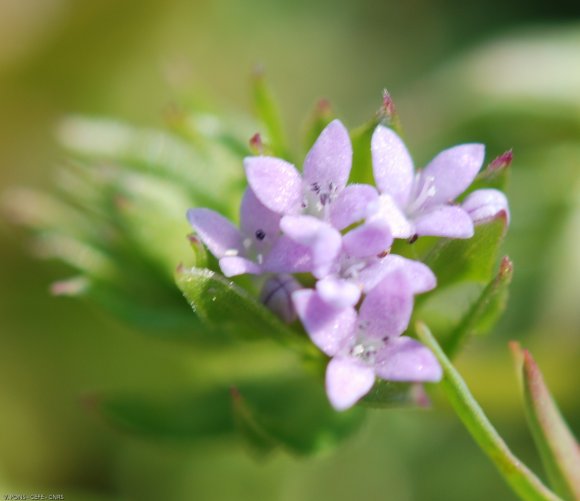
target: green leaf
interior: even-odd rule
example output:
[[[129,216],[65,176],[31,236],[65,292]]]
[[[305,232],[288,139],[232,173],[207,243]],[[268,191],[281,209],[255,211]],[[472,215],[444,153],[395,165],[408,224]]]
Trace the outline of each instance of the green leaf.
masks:
[[[507,256],[502,259],[498,273],[484,289],[481,294],[451,333],[444,338],[443,345],[444,351],[449,357],[453,356],[470,336],[483,334],[491,329],[505,309],[508,297],[508,289],[512,279],[513,273],[513,265]]]
[[[252,79],[254,104],[257,116],[266,128],[267,136],[267,140],[274,156],[284,158],[288,158],[288,151],[279,110],[277,103],[262,71],[258,70],[254,72]]]
[[[350,136],[353,150],[353,156],[352,167],[349,180],[352,183],[357,183],[374,184],[374,178],[372,166],[371,145],[371,140],[374,130],[381,122],[378,114],[366,123],[350,132]]]
[[[316,105],[306,126],[304,138],[304,150],[307,151],[311,148],[320,134],[327,125],[336,117],[329,101],[325,99],[321,99]]]
[[[565,499],[580,499],[580,448],[562,416],[552,396],[534,359],[528,350],[522,350],[519,343],[512,342],[510,346],[514,355],[517,371],[522,387],[527,420],[549,479],[555,491]]]
[[[329,404],[322,385],[316,378],[306,375],[302,376],[268,378],[264,381],[242,382],[229,387],[217,387],[201,392],[159,397],[136,395],[91,396],[85,401],[110,424],[123,430],[146,438],[169,441],[192,442],[203,439],[233,436],[237,433],[259,451],[266,452],[279,445],[296,454],[308,454],[334,445],[354,431],[362,421],[364,410],[357,408],[344,412],[336,412]]]
[[[481,449],[494,464],[502,476],[520,498],[527,501],[558,501],[560,498],[550,491],[511,451],[488,419],[483,410],[473,396],[461,376],[447,357],[425,324],[417,322],[416,330],[420,341],[430,348],[443,368],[443,378],[439,386],[446,395],[458,416]]]
[[[400,383],[391,381],[377,380],[370,392],[365,396],[361,402],[363,406],[374,408],[388,408],[411,407],[430,407],[430,401],[421,384]]]
[[[289,328],[245,290],[221,275],[207,269],[192,268],[188,269],[182,267],[177,270],[176,277],[177,285],[189,303],[196,316],[205,324],[229,332],[234,338],[249,339],[271,338],[301,353],[313,357],[321,356],[306,337]]]
[[[431,268],[437,277],[437,284],[439,289],[461,281],[472,281],[482,283],[487,283],[493,275],[497,260],[499,250],[507,229],[507,222],[505,217],[501,216],[487,223],[476,226],[474,236],[469,239],[442,239],[433,246],[424,259],[425,264]]]

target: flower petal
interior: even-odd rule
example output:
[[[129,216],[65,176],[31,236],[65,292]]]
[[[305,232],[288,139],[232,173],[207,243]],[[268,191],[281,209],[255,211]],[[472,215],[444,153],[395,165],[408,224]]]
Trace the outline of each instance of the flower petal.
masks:
[[[220,268],[225,277],[230,277],[247,273],[257,275],[262,273],[260,266],[253,262],[245,258],[237,256],[224,256],[219,261]]]
[[[272,243],[277,239],[280,233],[279,227],[280,215],[272,211],[262,204],[250,188],[247,188],[242,199],[240,210],[240,226],[241,232],[246,238],[250,238],[253,246],[259,252],[263,252],[271,247]]]
[[[429,349],[417,341],[405,336],[397,338],[389,338],[377,354],[375,366],[376,374],[383,379],[393,381],[424,382],[436,382],[441,380],[442,376],[442,370],[436,358]]]
[[[365,218],[368,214],[368,208],[370,204],[375,204],[378,198],[378,194],[375,188],[369,185],[359,184],[348,185],[343,191],[341,191],[331,206],[330,213],[330,220],[333,226],[339,230],[342,230],[355,223]]]
[[[440,206],[431,210],[416,217],[414,221],[416,234],[422,236],[436,236],[452,238],[471,238],[474,233],[473,223],[471,218],[465,210],[457,206]]]
[[[339,308],[352,307],[356,305],[361,295],[361,288],[354,283],[350,281],[333,277],[327,277],[316,282],[316,289],[321,299],[334,308]]]
[[[376,256],[387,250],[391,247],[393,240],[389,225],[385,220],[377,219],[363,224],[353,229],[343,236],[342,243],[344,250],[349,256],[356,257],[367,257]]]
[[[204,208],[193,208],[188,210],[187,215],[187,219],[200,238],[214,256],[218,259],[226,255],[234,255],[243,254],[243,250],[242,237],[238,229],[228,220],[218,213],[212,210]]]
[[[485,152],[484,145],[475,143],[459,145],[442,151],[432,160],[420,174],[421,182],[430,182],[435,189],[433,193],[424,205],[426,209],[437,205],[450,203],[459,195],[465,191],[473,181],[483,163]]]
[[[329,224],[312,216],[284,216],[281,221],[280,226],[283,232],[289,237],[298,243],[311,249],[313,267],[312,272],[318,278],[322,278],[331,272],[342,245],[342,237],[340,233]]]
[[[510,220],[510,215],[508,201],[504,193],[494,189],[481,189],[475,191],[466,197],[462,204],[462,208],[467,211],[475,225],[487,222],[497,217],[500,213],[504,212],[508,225]]]
[[[408,201],[414,178],[414,168],[412,159],[405,145],[399,136],[391,129],[379,125],[373,134],[371,142],[371,150],[374,176],[379,192],[391,195],[399,207],[404,207]]]
[[[330,192],[333,186],[338,192],[345,188],[350,173],[352,161],[352,148],[348,131],[339,120],[333,120],[324,129],[306,156],[304,163],[304,180],[307,186],[312,186],[315,182],[325,192],[331,185]]]
[[[359,315],[358,325],[365,335],[372,338],[381,338],[399,336],[407,329],[413,307],[413,292],[408,280],[404,273],[399,270],[388,275],[368,293],[361,305]]]
[[[332,359],[327,366],[326,375],[326,391],[331,404],[335,409],[340,411],[345,410],[351,407],[361,398],[369,392],[373,385],[375,380],[375,373],[373,367],[364,365],[354,360],[347,357],[338,357]]]
[[[353,307],[335,309],[323,301],[314,290],[304,289],[291,294],[295,310],[314,344],[330,357],[337,354],[354,335],[354,328],[356,321],[356,313]]]
[[[386,221],[389,225],[393,237],[398,238],[409,238],[414,235],[414,226],[407,218],[391,195],[387,194],[381,194],[375,203],[369,204],[369,220],[380,219]]]
[[[272,157],[260,156],[256,157],[248,157],[243,161],[249,185],[261,203],[274,212],[281,214],[291,214],[300,212],[302,199],[302,178],[294,166],[284,160]]]
[[[311,272],[313,267],[312,260],[311,249],[294,241],[286,235],[281,235],[275,242],[271,249],[265,256],[262,266],[263,272],[282,273],[298,273]]]
[[[402,270],[407,277],[410,286],[414,294],[418,294],[432,290],[436,287],[436,277],[429,267],[423,263],[419,261],[408,259],[398,255],[391,254],[383,259],[390,272],[397,270]]]

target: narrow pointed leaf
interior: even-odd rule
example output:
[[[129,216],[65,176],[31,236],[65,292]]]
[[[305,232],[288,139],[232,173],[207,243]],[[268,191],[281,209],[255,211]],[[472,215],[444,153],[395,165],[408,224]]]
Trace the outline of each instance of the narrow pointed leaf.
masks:
[[[252,79],[254,104],[257,115],[266,128],[267,139],[274,155],[283,158],[288,158],[288,154],[286,142],[279,110],[275,99],[262,71],[257,70],[254,74]]]
[[[504,479],[521,499],[528,501],[556,501],[561,499],[552,492],[515,456],[490,422],[468,388],[461,376],[447,357],[425,324],[418,322],[416,326],[416,331],[421,342],[431,349],[443,368],[444,376],[439,386],[448,398],[455,411],[473,438],[494,464]]]
[[[518,343],[512,343],[511,348],[514,353],[517,370],[520,375],[527,419],[543,463],[554,490],[565,499],[576,500],[580,499],[580,448],[553,399],[541,373],[534,359],[528,350],[522,350]]]
[[[374,184],[374,179],[373,175],[371,151],[371,140],[374,130],[381,122],[377,116],[357,128],[352,130],[350,134],[353,151],[353,156],[352,167],[350,175],[350,182],[355,183]]]
[[[502,259],[498,273],[483,290],[480,295],[452,332],[446,336],[442,345],[445,352],[449,357],[453,356],[465,342],[469,338],[474,335],[480,335],[490,330],[504,311],[507,304],[509,286],[511,282],[513,274],[513,265],[507,256]]]

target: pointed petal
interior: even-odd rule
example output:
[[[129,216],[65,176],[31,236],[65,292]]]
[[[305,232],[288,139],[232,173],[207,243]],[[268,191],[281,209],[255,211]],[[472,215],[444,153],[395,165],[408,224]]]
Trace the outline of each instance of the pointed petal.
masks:
[[[216,212],[212,210],[204,208],[194,208],[187,211],[187,219],[200,238],[214,256],[218,259],[228,254],[234,255],[243,254],[242,238],[238,229],[228,220]]]
[[[375,380],[375,375],[373,367],[363,365],[352,359],[346,357],[332,358],[327,367],[326,374],[326,391],[331,404],[337,411],[345,410],[351,407],[361,398],[369,392],[373,385]]]
[[[483,163],[485,153],[484,144],[464,144],[444,150],[433,159],[420,174],[421,178],[424,182],[430,179],[435,189],[434,193],[425,204],[425,208],[452,202],[455,198],[466,190],[475,178]]]
[[[375,188],[369,185],[359,184],[354,184],[348,186],[339,194],[330,207],[330,220],[333,226],[339,230],[342,230],[355,223],[365,218],[368,214],[368,208],[370,204],[376,204],[378,198],[378,194]]]
[[[247,188],[242,199],[240,210],[240,229],[245,238],[250,238],[253,246],[258,252],[262,252],[270,248],[273,243],[278,237],[280,233],[279,227],[280,215],[272,211],[261,203],[250,188]]]
[[[422,236],[436,236],[452,238],[470,238],[474,235],[473,221],[467,212],[459,206],[440,206],[420,215],[414,219],[416,234]]]
[[[401,270],[388,275],[375,287],[368,293],[360,308],[358,324],[363,329],[366,336],[374,338],[397,337],[407,329],[413,307],[413,292],[405,275]]]
[[[274,212],[281,214],[292,214],[300,211],[302,199],[302,178],[294,166],[284,160],[272,157],[261,156],[257,157],[248,157],[243,161],[249,185],[261,203]]]
[[[311,249],[294,241],[285,235],[281,235],[276,241],[270,251],[266,254],[262,266],[263,272],[282,273],[297,273],[312,272],[313,265],[312,262]]]
[[[391,247],[393,240],[389,226],[387,222],[383,220],[376,219],[363,224],[355,228],[343,236],[342,242],[344,250],[349,256],[356,257],[367,257],[376,256],[387,250]]]
[[[352,148],[348,132],[342,123],[338,120],[333,120],[322,132],[307,155],[304,164],[304,180],[307,186],[311,186],[316,182],[325,192],[329,187],[330,183],[338,192],[345,188],[348,179],[352,162]]]
[[[409,221],[393,197],[387,194],[381,194],[376,203],[369,205],[369,220],[380,219],[387,222],[394,238],[409,238],[414,235],[415,230],[411,221]]]
[[[281,221],[280,226],[283,232],[289,237],[298,243],[311,249],[313,267],[312,272],[318,278],[322,278],[331,272],[342,245],[342,237],[340,233],[329,224],[312,216],[284,216]]]
[[[395,338],[389,338],[377,354],[377,360],[375,366],[376,374],[383,379],[393,381],[422,382],[436,382],[441,380],[442,376],[442,369],[433,353],[426,347],[417,341],[405,336]]]
[[[336,309],[332,307],[323,301],[314,290],[304,289],[291,294],[295,310],[314,344],[329,356],[333,356],[341,350],[349,340],[354,337],[354,328],[356,321],[356,312],[352,307]]]
[[[407,203],[413,183],[414,173],[413,161],[406,147],[400,137],[391,129],[379,125],[373,134],[371,142],[371,151],[375,181],[380,192],[392,196],[398,206],[404,207]]]
[[[230,277],[248,273],[256,275],[263,273],[259,265],[245,258],[237,256],[224,256],[219,261],[220,268],[225,277]]]
[[[354,283],[350,281],[333,277],[327,277],[316,282],[316,289],[321,299],[334,308],[340,308],[353,307],[357,304],[361,294],[361,289]]]
[[[462,204],[462,208],[468,213],[475,224],[479,224],[484,223],[496,218],[502,212],[505,214],[507,222],[509,225],[510,215],[508,201],[504,193],[498,190],[492,189],[481,189],[475,191],[466,197]]]

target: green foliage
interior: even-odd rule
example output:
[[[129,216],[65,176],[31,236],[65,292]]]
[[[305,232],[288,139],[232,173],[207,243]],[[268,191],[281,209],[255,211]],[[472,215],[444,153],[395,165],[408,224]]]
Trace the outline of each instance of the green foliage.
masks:
[[[214,387],[206,391],[161,397],[138,395],[95,396],[88,399],[92,407],[110,424],[139,436],[168,441],[189,442],[214,438],[224,438],[238,434],[247,443],[258,452],[267,452],[276,447],[282,447],[296,454],[308,454],[327,448],[354,431],[361,422],[363,414],[361,409],[352,409],[347,412],[337,413],[329,405],[319,381],[312,377],[306,376],[280,377],[252,382],[234,382],[228,387]]]
[[[574,437],[562,416],[553,398],[535,361],[528,350],[522,350],[519,343],[513,342],[510,346],[513,352],[516,369],[520,382],[528,423],[552,486],[557,493],[565,499],[580,499],[580,449]]]

